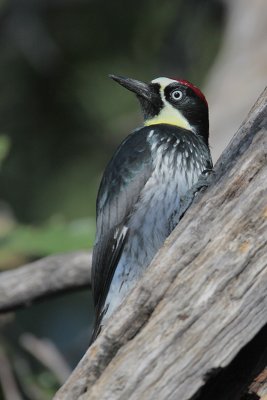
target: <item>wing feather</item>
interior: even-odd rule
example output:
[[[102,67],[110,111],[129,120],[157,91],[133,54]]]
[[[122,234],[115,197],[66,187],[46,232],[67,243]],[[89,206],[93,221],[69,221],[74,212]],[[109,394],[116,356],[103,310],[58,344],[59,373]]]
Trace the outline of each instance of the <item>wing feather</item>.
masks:
[[[152,163],[149,143],[147,141],[147,129],[141,129],[134,132],[129,136],[125,140],[120,146],[109,163],[103,175],[97,198],[97,225],[96,240],[93,253],[92,278],[92,283],[93,295],[96,313],[96,329],[99,330],[99,324],[102,318],[103,309],[107,294],[117,265],[127,237],[128,230],[127,221],[133,210],[136,203],[145,184],[151,175],[152,169]]]

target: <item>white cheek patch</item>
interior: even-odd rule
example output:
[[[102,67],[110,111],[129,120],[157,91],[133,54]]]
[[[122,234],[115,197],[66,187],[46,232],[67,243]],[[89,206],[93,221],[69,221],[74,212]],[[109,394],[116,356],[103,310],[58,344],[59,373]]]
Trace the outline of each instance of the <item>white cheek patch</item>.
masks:
[[[158,115],[149,119],[145,121],[145,125],[148,126],[158,124],[169,124],[177,126],[185,129],[192,130],[192,128],[188,121],[182,114],[179,110],[175,108],[167,101],[165,97],[164,92],[165,87],[172,83],[176,82],[175,80],[163,77],[161,77],[152,81],[152,83],[158,83],[160,86],[160,92],[162,100],[164,104],[163,108]]]

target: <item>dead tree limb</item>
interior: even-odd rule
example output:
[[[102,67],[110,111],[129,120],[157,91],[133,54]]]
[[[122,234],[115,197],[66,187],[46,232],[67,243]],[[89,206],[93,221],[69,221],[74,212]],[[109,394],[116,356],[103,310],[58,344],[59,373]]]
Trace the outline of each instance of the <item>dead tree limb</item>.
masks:
[[[184,400],[201,398],[200,390],[209,375],[227,367],[236,356],[267,323],[267,259],[266,255],[267,237],[267,90],[265,90],[216,165],[213,182],[206,192],[199,196],[155,257],[141,281],[114,315],[96,341],[89,349],[65,384],[56,395],[55,399],[104,400],[127,399],[153,399]],[[220,390],[211,398],[236,400],[241,398],[241,392],[244,388],[239,388],[229,396],[226,387],[224,396]],[[201,397],[206,400],[212,397]]]
[[[57,294],[64,291],[77,289],[86,286],[90,287],[91,263],[91,255],[89,251],[87,252],[78,252],[47,257],[32,263],[23,266],[14,270],[7,271],[0,273],[0,312],[10,311],[20,307],[26,306],[42,298]]]

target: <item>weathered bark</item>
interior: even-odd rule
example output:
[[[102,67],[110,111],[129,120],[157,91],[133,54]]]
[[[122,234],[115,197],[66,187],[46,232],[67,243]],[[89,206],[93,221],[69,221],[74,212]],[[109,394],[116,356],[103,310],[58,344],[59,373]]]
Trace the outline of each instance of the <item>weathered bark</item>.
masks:
[[[214,371],[225,369],[237,355],[267,323],[267,258],[266,253],[267,235],[267,90],[265,90],[249,115],[217,163],[211,186],[205,193],[199,196],[155,257],[142,280],[115,314],[96,341],[89,349],[69,379],[56,395],[54,399],[102,399],[179,399],[184,400],[193,398],[211,399],[199,391],[209,376],[214,375]],[[219,391],[214,399],[240,399],[244,383],[229,394],[225,386],[225,394]]]
[[[40,260],[13,270],[0,273],[0,312],[10,311],[19,307],[23,307],[31,304],[37,300],[64,291],[77,289],[86,286],[90,286],[91,262],[91,255],[89,251],[87,252],[78,252],[47,257]]]

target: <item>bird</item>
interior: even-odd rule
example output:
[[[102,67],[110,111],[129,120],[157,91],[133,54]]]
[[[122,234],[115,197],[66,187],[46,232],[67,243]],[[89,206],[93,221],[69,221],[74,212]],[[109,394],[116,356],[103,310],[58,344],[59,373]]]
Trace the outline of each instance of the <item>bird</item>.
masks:
[[[157,252],[182,216],[182,200],[207,172],[212,170],[212,161],[209,146],[209,121],[207,100],[199,88],[186,80],[175,78],[159,77],[147,83],[135,79],[114,75],[108,75],[115,81],[136,95],[141,107],[144,119],[144,125],[134,130],[122,141],[105,169],[98,192],[96,204],[96,237],[93,251],[91,280],[95,313],[95,322],[91,342],[94,341],[111,316],[139,280]]]

